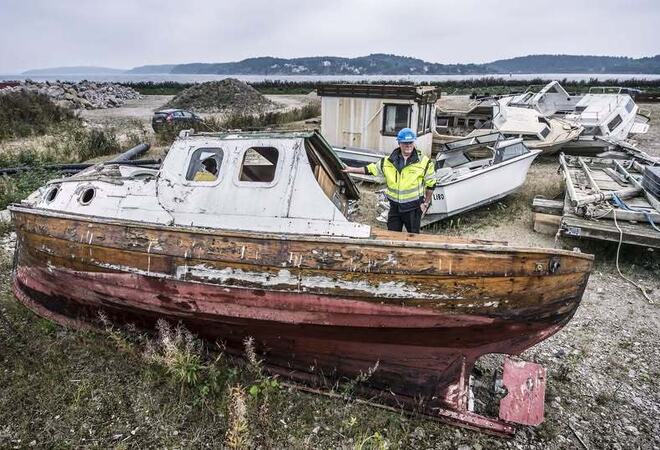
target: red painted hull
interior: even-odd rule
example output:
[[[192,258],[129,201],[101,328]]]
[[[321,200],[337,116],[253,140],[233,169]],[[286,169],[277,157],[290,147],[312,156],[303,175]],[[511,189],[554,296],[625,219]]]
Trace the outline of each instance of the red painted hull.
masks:
[[[70,325],[78,325],[96,320],[100,310],[119,321],[136,323],[150,328],[160,317],[182,322],[189,328],[205,338],[222,340],[230,351],[242,354],[244,338],[251,336],[268,363],[281,373],[304,380],[322,374],[325,378],[356,377],[378,363],[378,368],[369,381],[370,388],[395,393],[394,401],[418,405],[422,399],[427,411],[432,413],[434,408],[455,409],[464,407],[467,379],[476,359],[487,353],[518,353],[553,334],[569,320],[575,311],[571,301],[564,301],[565,315],[555,315],[554,323],[528,321],[520,322],[475,315],[461,316],[430,312],[417,308],[395,307],[339,298],[226,288],[206,284],[190,283],[132,274],[84,272],[18,266],[14,280],[14,290],[18,298],[39,314]],[[543,315],[543,311],[537,311],[531,315]]]

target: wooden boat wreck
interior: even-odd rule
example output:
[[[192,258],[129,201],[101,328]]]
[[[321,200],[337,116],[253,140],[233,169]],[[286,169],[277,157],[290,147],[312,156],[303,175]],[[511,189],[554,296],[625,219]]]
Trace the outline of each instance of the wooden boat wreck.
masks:
[[[558,331],[571,319],[579,304],[592,267],[593,256],[564,250],[520,248],[463,239],[382,231],[346,219],[348,201],[360,195],[327,142],[316,132],[184,134],[175,141],[160,169],[115,165],[94,167],[69,178],[51,181],[21,203],[10,207],[17,235],[13,288],[18,299],[38,314],[66,325],[81,326],[95,321],[101,311],[114,320],[149,326],[161,318],[180,322],[206,338],[223,340],[230,351],[243,352],[243,340],[250,335],[271,370],[299,380],[353,378],[377,365],[366,387],[383,393],[382,401],[415,409],[443,421],[496,434],[512,434],[512,421],[535,424],[542,420],[544,372],[537,367],[507,359],[504,380],[518,379],[502,402],[499,418],[486,417],[470,410],[470,374],[477,359],[488,353],[518,354]]]

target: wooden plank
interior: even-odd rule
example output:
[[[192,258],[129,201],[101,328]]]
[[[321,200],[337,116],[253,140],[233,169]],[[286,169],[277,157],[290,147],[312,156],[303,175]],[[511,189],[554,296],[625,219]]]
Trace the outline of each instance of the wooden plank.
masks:
[[[422,276],[472,274],[497,274],[511,276],[518,274],[536,274],[537,263],[546,265],[549,257],[559,255],[564,259],[560,271],[580,271],[591,264],[591,257],[552,249],[509,249],[503,246],[493,247],[482,245],[449,244],[459,248],[434,248],[444,237],[425,235],[409,235],[393,232],[379,232],[382,240],[361,239],[349,240],[336,240],[318,237],[314,240],[305,240],[292,236],[287,240],[268,238],[264,235],[236,233],[217,230],[208,235],[201,233],[165,227],[146,228],[142,226],[93,222],[82,220],[46,217],[42,215],[24,214],[14,210],[16,229],[40,235],[47,231],[48,235],[66,241],[82,242],[114,249],[123,249],[130,243],[130,250],[144,252],[144,261],[156,254],[193,259],[217,260],[227,264],[249,264],[255,268],[270,267],[289,270],[314,269],[345,271],[355,274],[366,273],[378,273],[388,279],[391,274],[417,274]],[[384,240],[385,236],[391,236],[392,241]]]
[[[561,223],[562,218],[561,215],[549,214],[542,213],[538,212],[533,212],[533,227],[534,231],[543,234],[555,235],[557,232]]]
[[[532,205],[532,211],[538,213],[553,215],[561,215],[563,210],[564,204],[564,200],[553,200],[547,199],[540,197],[534,197]]]
[[[612,220],[588,220],[577,217],[573,215],[565,215],[561,225],[561,235],[582,238],[588,238],[618,242],[620,237],[620,233]],[[660,234],[654,230],[648,225],[634,224],[619,221],[619,226],[623,232],[622,242],[628,244],[643,246],[647,247],[660,248]]]
[[[622,176],[611,168],[607,168],[603,171],[612,178],[611,179],[618,183],[621,186],[627,186],[628,184],[624,177]]]
[[[577,201],[577,196],[575,188],[573,182],[571,178],[571,173],[568,166],[565,158],[564,153],[560,153],[559,157],[559,161],[563,172],[566,186],[566,190],[568,194],[568,198],[571,200],[571,204]]]
[[[601,191],[598,185],[592,176],[590,168],[587,165],[582,157],[578,157],[578,161],[583,171],[583,172],[587,179],[589,185],[592,190],[592,191],[597,192],[597,193]]]

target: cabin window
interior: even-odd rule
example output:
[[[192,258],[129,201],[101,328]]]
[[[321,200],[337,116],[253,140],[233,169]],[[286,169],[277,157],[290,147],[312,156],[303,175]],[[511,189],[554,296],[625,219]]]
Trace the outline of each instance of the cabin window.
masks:
[[[96,191],[95,189],[90,187],[90,188],[85,189],[80,195],[78,200],[81,205],[89,205],[95,196]]]
[[[60,190],[59,186],[55,186],[48,190],[45,196],[45,200],[49,203],[55,200]]]
[[[635,102],[631,99],[629,99],[625,106],[626,111],[630,114],[633,110],[635,105]]]
[[[601,128],[597,126],[588,126],[590,127],[585,127],[583,132],[582,134],[586,136],[600,136],[602,135]]]
[[[396,136],[399,130],[403,128],[410,127],[411,111],[412,109],[410,105],[402,105],[390,104],[384,106],[383,125],[382,133],[385,135]]]
[[[240,171],[239,180],[242,181],[268,183],[274,181],[279,154],[278,150],[272,147],[251,147],[245,152]]]
[[[543,139],[544,139],[549,135],[550,131],[551,130],[547,127],[544,127],[541,131],[540,133]]]
[[[223,150],[219,148],[198,148],[192,154],[186,175],[186,180],[198,182],[213,182],[218,180],[220,168],[223,158]]]
[[[438,117],[436,121],[436,126],[442,128],[448,128],[449,126],[449,118],[445,117]]]
[[[622,122],[622,120],[621,116],[617,114],[607,125],[607,126],[610,131],[610,132],[615,130]]]

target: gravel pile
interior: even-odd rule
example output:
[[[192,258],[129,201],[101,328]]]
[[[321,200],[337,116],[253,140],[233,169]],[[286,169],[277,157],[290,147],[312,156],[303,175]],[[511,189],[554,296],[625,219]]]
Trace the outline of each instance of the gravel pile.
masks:
[[[78,83],[62,82],[36,82],[27,80],[17,86],[5,88],[1,92],[6,93],[24,90],[45,94],[55,103],[60,106],[71,109],[104,109],[122,106],[127,99],[138,99],[142,96],[134,89],[117,84],[109,83],[83,81]]]
[[[224,80],[201,83],[185,90],[168,102],[165,107],[185,109],[200,112],[245,113],[250,114],[263,112],[274,107],[273,103],[248,84],[236,79],[230,78]]]

